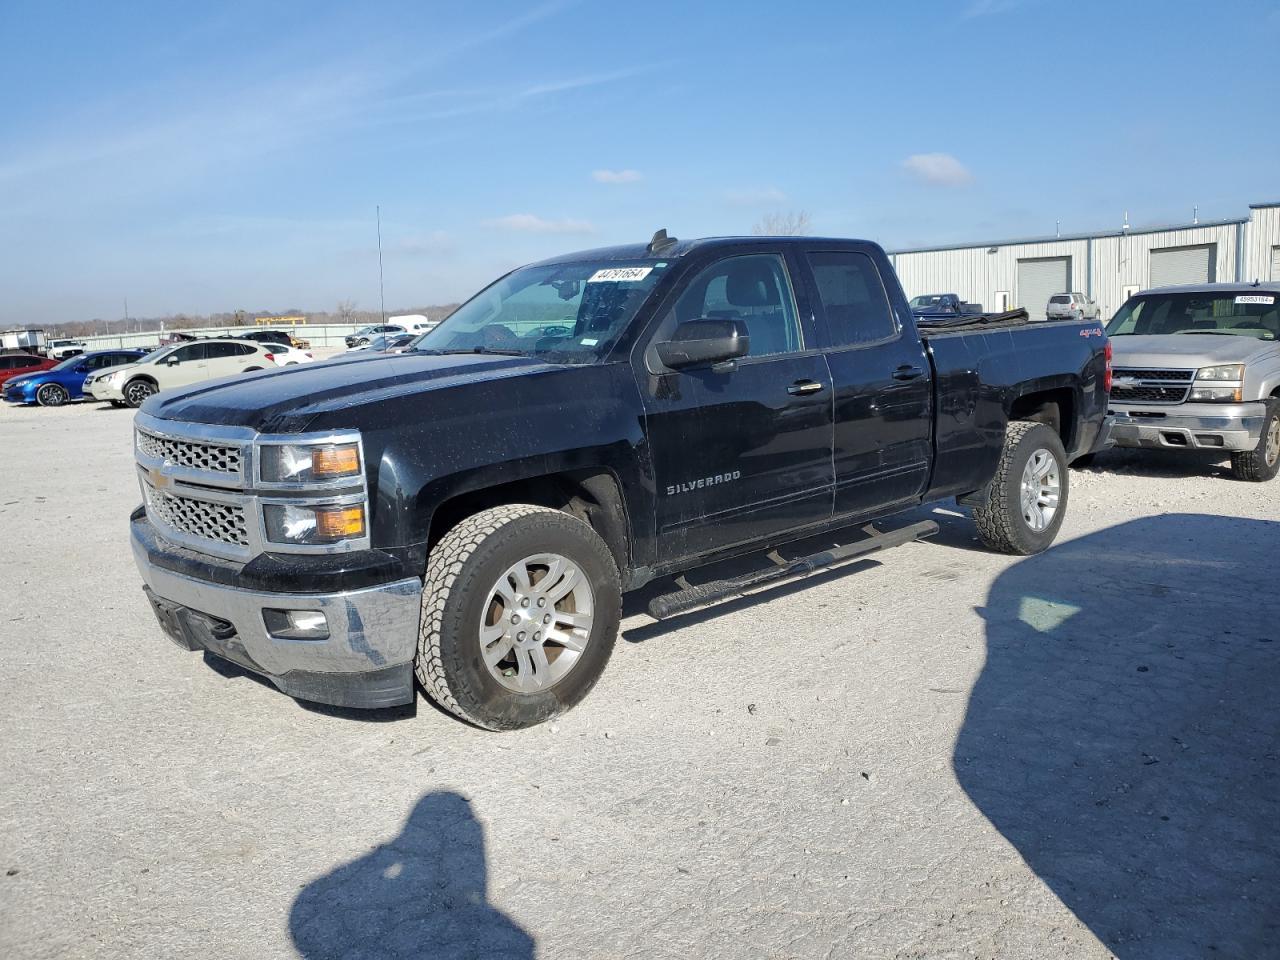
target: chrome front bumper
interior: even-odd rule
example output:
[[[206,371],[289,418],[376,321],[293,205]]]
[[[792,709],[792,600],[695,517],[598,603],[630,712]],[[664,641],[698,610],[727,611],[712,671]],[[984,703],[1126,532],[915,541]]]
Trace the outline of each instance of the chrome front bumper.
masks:
[[[412,662],[417,647],[422,581],[412,578],[348,592],[321,594],[293,594],[242,590],[178,574],[153,563],[148,553],[165,543],[148,530],[149,524],[134,522],[131,537],[134,556],[154,611],[167,635],[186,650],[206,650],[266,677],[285,693],[301,699],[349,707],[375,708],[410,703],[414,697]],[[269,632],[263,613],[267,609],[323,612],[329,637],[316,640],[284,639]]]
[[[1129,447],[1231,451],[1252,450],[1258,445],[1266,418],[1262,403],[1226,404],[1185,404],[1172,407],[1146,406],[1112,407],[1113,422],[1111,437],[1117,447]]]

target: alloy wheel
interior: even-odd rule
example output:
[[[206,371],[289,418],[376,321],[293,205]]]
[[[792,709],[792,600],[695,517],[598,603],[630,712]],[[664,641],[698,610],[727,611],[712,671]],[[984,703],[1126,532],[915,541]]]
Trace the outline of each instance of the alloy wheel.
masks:
[[[1024,469],[1021,484],[1021,504],[1023,518],[1032,531],[1041,532],[1051,524],[1058,508],[1061,490],[1061,477],[1058,462],[1049,450],[1040,447],[1031,455]]]
[[[577,664],[590,639],[594,616],[594,595],[587,577],[575,563],[559,554],[538,554],[527,557],[508,568],[491,588],[478,637],[482,658],[491,676],[508,690],[529,694],[543,691],[563,680]]]

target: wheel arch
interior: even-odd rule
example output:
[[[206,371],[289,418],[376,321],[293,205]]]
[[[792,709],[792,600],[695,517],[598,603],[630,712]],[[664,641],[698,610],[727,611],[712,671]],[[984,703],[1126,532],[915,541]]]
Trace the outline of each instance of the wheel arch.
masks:
[[[624,578],[631,565],[631,530],[621,483],[616,474],[606,466],[574,468],[504,480],[476,477],[461,485],[419,519],[427,534],[426,549],[428,553],[446,533],[464,519],[486,509],[509,504],[527,503],[559,510],[584,521],[600,536],[607,546]]]
[[[1077,420],[1076,414],[1077,404],[1076,390],[1072,387],[1063,385],[1032,390],[1018,395],[1009,406],[1008,420],[1022,420],[1042,423],[1052,428],[1058,435],[1067,451],[1071,451],[1076,440]]]

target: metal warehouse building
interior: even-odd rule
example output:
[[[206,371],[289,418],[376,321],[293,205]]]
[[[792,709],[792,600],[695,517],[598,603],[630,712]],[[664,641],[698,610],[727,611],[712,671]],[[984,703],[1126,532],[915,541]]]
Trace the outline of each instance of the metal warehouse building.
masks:
[[[1280,206],[1279,202],[1251,205],[1249,218],[1061,236],[901,250],[889,254],[908,296],[952,292],[991,311],[1025,307],[1033,318],[1043,318],[1050,295],[1065,292],[1084,292],[1100,305],[1102,318],[1107,320],[1130,295],[1141,289],[1169,284],[1222,281],[1280,280]]]

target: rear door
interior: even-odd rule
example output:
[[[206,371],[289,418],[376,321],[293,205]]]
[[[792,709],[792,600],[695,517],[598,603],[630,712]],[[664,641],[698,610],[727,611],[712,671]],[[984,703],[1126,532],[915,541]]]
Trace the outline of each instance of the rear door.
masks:
[[[798,307],[790,270],[781,252],[753,245],[747,253],[723,256],[697,271],[672,292],[636,368],[646,415],[646,430],[656,478],[656,517],[659,563],[704,555],[828,519],[832,510],[832,405],[830,377],[811,322]],[[679,323],[700,318],[737,319],[746,326],[751,339],[748,357],[713,367],[676,371],[662,366],[653,344],[669,339]]]
[[[834,427],[835,515],[846,516],[876,511],[888,505],[916,501],[923,493],[929,475],[932,441],[932,386],[929,364],[905,303],[899,304],[889,293],[897,284],[880,274],[874,248],[857,245],[828,249],[815,245],[806,248],[802,258],[834,386]]]
[[[243,372],[247,367],[264,368],[270,361],[254,362],[259,360],[257,347],[248,343],[222,342],[213,342],[208,344],[209,360],[209,369],[208,376],[212,378],[230,376]]]

